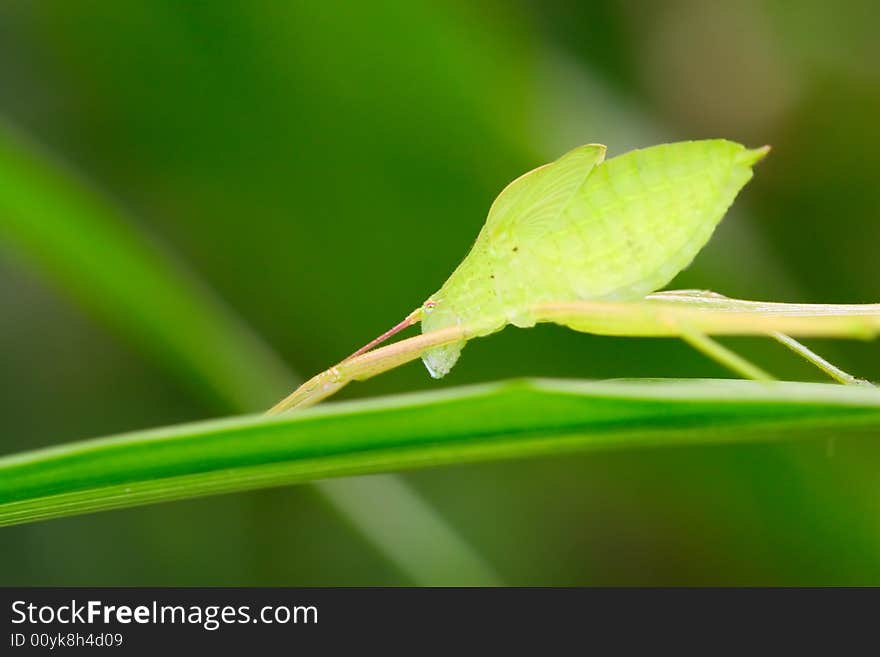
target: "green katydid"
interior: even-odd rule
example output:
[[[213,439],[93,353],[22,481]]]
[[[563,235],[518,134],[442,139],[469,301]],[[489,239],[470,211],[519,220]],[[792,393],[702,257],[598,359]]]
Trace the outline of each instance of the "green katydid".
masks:
[[[770,147],[751,149],[730,141],[717,139],[664,144],[630,152],[605,161],[605,146],[594,144],[584,145],[512,181],[495,200],[472,249],[442,287],[401,322],[335,366],[306,382],[269,412],[313,405],[353,380],[363,380],[421,356],[430,374],[438,378],[450,372],[467,340],[497,332],[509,324],[526,328],[540,322],[554,322],[579,331],[605,335],[678,337],[742,375],[756,379],[771,379],[765,372],[711,339],[708,335],[766,335],[774,338],[843,383],[863,383],[822,359],[788,335],[873,338],[880,332],[880,304],[844,305],[768,303],[730,299],[708,291],[673,291],[656,293],[689,264],[706,243],[741,188],[752,178],[752,166],[765,156]],[[375,349],[385,340],[420,321],[423,335]]]

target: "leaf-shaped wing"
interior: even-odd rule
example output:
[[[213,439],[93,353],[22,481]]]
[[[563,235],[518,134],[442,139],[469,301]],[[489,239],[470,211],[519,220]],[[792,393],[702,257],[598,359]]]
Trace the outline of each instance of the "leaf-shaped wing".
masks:
[[[481,238],[512,231],[538,231],[552,229],[554,223],[563,213],[596,166],[605,159],[606,146],[598,144],[588,144],[571,150],[555,161],[523,174],[505,187],[491,206]]]
[[[689,264],[706,243],[741,188],[752,176],[751,165],[767,151],[762,149],[751,150],[727,140],[706,140],[661,145],[627,153],[599,164],[568,203],[551,231],[529,234],[519,248],[503,254],[509,266],[504,273],[516,282],[516,303],[527,305],[546,300],[635,300],[664,286]]]

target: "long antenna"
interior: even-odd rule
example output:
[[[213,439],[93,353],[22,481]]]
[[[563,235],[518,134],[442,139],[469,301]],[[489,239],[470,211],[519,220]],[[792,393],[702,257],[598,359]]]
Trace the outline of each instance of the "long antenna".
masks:
[[[403,330],[417,323],[421,320],[423,309],[420,307],[410,313],[406,318],[396,325],[359,349],[340,362],[345,362],[362,354],[372,349]]]

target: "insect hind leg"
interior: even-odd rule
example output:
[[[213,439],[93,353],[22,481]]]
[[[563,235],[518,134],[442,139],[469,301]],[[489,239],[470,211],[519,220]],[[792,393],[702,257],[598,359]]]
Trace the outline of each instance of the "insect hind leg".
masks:
[[[698,351],[727,368],[745,378],[760,381],[775,381],[774,377],[761,368],[704,334],[681,327],[680,338]]]
[[[871,382],[855,377],[826,360],[799,341],[783,333],[775,332],[767,335],[791,351],[819,369],[839,383],[849,385],[874,386]],[[657,296],[702,298],[709,299],[726,299],[725,295],[710,290],[688,289],[686,290],[675,290],[656,293]],[[704,350],[689,342],[705,354],[715,358]]]
[[[830,377],[839,383],[846,385],[872,386],[875,385],[866,380],[858,378],[850,374],[821,357],[803,344],[787,335],[780,333],[774,333],[770,336],[775,340],[816,367],[824,372]]]

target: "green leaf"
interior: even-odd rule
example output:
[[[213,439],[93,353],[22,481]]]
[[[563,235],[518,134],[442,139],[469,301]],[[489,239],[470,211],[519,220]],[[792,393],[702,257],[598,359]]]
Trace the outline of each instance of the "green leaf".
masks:
[[[672,381],[588,382],[529,380],[462,388],[450,391],[335,404],[277,417],[251,416],[179,426],[74,443],[0,459],[0,526],[102,510],[342,476],[451,464],[564,453],[575,450],[757,441],[790,437],[845,435],[849,432],[880,429],[880,390],[827,384],[728,381]]]

